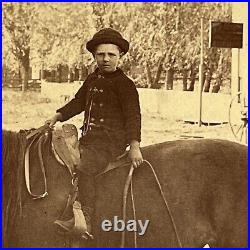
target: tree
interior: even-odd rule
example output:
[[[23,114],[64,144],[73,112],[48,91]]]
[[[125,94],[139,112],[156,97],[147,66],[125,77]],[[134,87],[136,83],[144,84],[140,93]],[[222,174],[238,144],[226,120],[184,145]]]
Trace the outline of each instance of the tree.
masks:
[[[183,38],[186,42],[184,46],[179,47],[182,49],[181,56],[178,56],[178,68],[182,67],[183,63],[183,57],[187,61],[187,65],[189,65],[185,68],[190,70],[190,76],[191,80],[189,90],[194,90],[195,75],[197,74],[197,67],[199,62],[200,44],[200,22],[201,18],[204,18],[204,55],[205,59],[204,86],[204,91],[208,92],[210,88],[212,77],[217,68],[221,54],[221,50],[217,48],[209,48],[208,40],[209,36],[209,20],[231,21],[231,3],[215,3],[203,2],[201,3],[181,3],[179,7],[182,14],[180,18],[179,26],[182,33],[187,35]],[[225,59],[223,62],[225,67],[221,67],[222,73],[225,76],[230,74],[230,65],[227,63],[230,62],[230,50],[223,50],[223,56]]]
[[[32,32],[35,25],[34,19],[35,21],[36,12],[35,7],[33,3],[27,3],[3,3],[3,36],[5,36],[3,47],[8,47],[16,59],[20,67],[22,79],[22,88],[23,92],[27,87],[28,83],[28,76],[30,64],[30,48],[31,50],[30,44]]]
[[[208,38],[209,20],[213,20],[230,21],[231,16],[230,9],[231,5],[227,3],[187,3],[183,2],[179,3],[147,3],[138,6],[133,18],[134,22],[133,27],[133,33],[131,37],[130,62],[138,64],[145,68],[147,77],[149,82],[149,86],[153,87],[157,86],[162,72],[165,68],[166,72],[167,89],[172,89],[173,83],[173,75],[177,72],[184,75],[184,85],[189,71],[191,76],[191,80],[189,90],[193,89],[194,80],[197,73],[197,63],[199,63],[200,43],[200,21],[202,17],[205,19],[205,56],[211,61],[215,59],[219,61],[219,50],[211,57],[208,46]]]
[[[92,14],[92,6],[88,3],[80,3],[65,2],[61,3],[39,3],[40,10],[38,14],[38,24],[36,31],[36,36],[33,37],[34,45],[34,54],[37,61],[40,61],[46,69],[56,69],[62,65],[67,65],[70,73],[74,70],[76,66],[79,68],[83,67],[83,63],[90,65],[91,63],[91,55],[86,50],[82,49],[82,44],[85,44],[91,35],[96,31],[93,23]]]
[[[63,65],[67,65],[71,72],[76,66],[81,67],[87,62],[91,63],[91,55],[85,51],[81,51],[81,45],[86,43],[87,40],[95,31],[91,16],[92,14],[92,6],[88,3],[3,3],[3,35],[5,43],[2,45],[6,48],[8,47],[20,66],[22,74],[23,86],[23,90],[27,89],[28,75],[30,64],[37,65],[42,68],[51,69],[55,69]]]
[[[70,81],[77,75],[80,79],[83,72],[93,67],[93,57],[85,48],[85,44],[98,29],[105,27],[111,27],[119,30],[130,43],[130,50],[123,58],[123,68],[128,73],[137,68],[140,73],[140,82],[145,82],[144,86],[158,88],[162,85],[161,80],[165,77],[167,88],[172,90],[174,75],[183,76],[183,90],[193,90],[199,61],[200,45],[200,20],[203,16],[205,20],[205,51],[207,71],[206,76],[207,90],[210,85],[212,77],[218,69],[222,70],[222,78],[230,72],[230,56],[228,51],[222,51],[222,67],[218,68],[218,64],[220,56],[220,50],[215,49],[212,53],[208,48],[208,35],[209,19],[224,21],[230,21],[230,3],[182,2],[106,2],[100,3],[77,2],[47,3],[41,2],[39,3],[3,3],[3,16],[5,47],[10,46],[15,57],[24,70],[24,76],[30,63],[51,70],[57,70],[57,77],[60,81],[62,68],[68,68]],[[23,78],[27,80],[27,75]]]

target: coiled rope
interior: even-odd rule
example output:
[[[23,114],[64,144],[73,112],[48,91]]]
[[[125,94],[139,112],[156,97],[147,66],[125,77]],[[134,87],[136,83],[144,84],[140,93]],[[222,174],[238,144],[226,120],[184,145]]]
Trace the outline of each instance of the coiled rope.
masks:
[[[126,220],[126,214],[127,200],[128,190],[130,186],[133,214],[134,219],[136,222],[136,214],[134,198],[133,191],[132,177],[134,172],[134,168],[132,164],[131,164],[129,173],[126,180],[123,195],[123,219],[124,223]],[[179,248],[183,248],[177,228],[174,219],[173,215],[166,199],[160,183],[156,173],[153,167],[149,161],[143,159],[143,163],[146,163],[150,168],[153,173],[155,179],[159,188],[161,195],[167,210],[175,233]],[[125,247],[125,230],[122,232],[121,243],[120,247],[123,248]],[[134,235],[134,247],[137,248],[137,235],[135,230]]]

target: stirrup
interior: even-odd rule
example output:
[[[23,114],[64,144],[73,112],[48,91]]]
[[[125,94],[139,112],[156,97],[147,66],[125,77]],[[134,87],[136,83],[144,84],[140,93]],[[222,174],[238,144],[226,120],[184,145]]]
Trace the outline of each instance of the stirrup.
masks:
[[[65,234],[81,235],[79,236],[83,239],[89,240],[87,239],[94,239],[94,236],[90,233],[88,231],[82,232],[79,231],[74,227],[75,225],[74,217],[72,217],[72,218],[66,221],[60,220],[56,220],[54,223],[66,231],[57,231]]]
[[[86,220],[84,215],[82,211],[80,202],[76,201],[73,204],[73,212],[74,216],[69,220],[66,221],[62,220],[56,220],[54,223],[64,229],[66,232],[67,233],[80,236],[81,237],[85,239],[93,239],[93,235],[92,234],[88,232],[88,228]]]
[[[73,231],[74,223],[74,217],[72,217],[72,218],[66,221],[60,220],[56,220],[54,223],[64,229],[65,231],[70,232],[72,229]]]

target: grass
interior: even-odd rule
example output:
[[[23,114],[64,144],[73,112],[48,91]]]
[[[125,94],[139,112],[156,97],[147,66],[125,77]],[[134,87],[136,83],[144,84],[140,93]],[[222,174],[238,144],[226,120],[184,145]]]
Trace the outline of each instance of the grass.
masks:
[[[59,101],[51,101],[41,96],[40,92],[27,92],[23,93],[18,91],[3,89],[2,94],[2,127],[7,130],[18,131],[21,129],[37,128],[43,125],[45,121],[55,114],[56,109],[65,104]],[[171,140],[183,139],[195,137],[213,138],[217,138],[231,140],[235,140],[231,132],[228,124],[223,124],[215,126],[205,126],[199,127],[195,124],[189,124],[182,121],[169,120],[156,115],[146,112],[142,114],[142,145],[146,145]],[[80,114],[66,122],[75,124],[78,128],[82,126],[83,114]],[[61,123],[57,123],[57,126],[61,126]]]

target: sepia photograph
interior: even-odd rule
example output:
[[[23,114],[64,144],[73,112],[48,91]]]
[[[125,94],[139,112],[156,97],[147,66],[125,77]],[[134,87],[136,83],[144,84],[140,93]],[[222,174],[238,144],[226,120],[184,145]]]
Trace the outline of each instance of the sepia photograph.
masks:
[[[2,7],[2,247],[7,248],[248,248],[248,2],[3,2]]]

